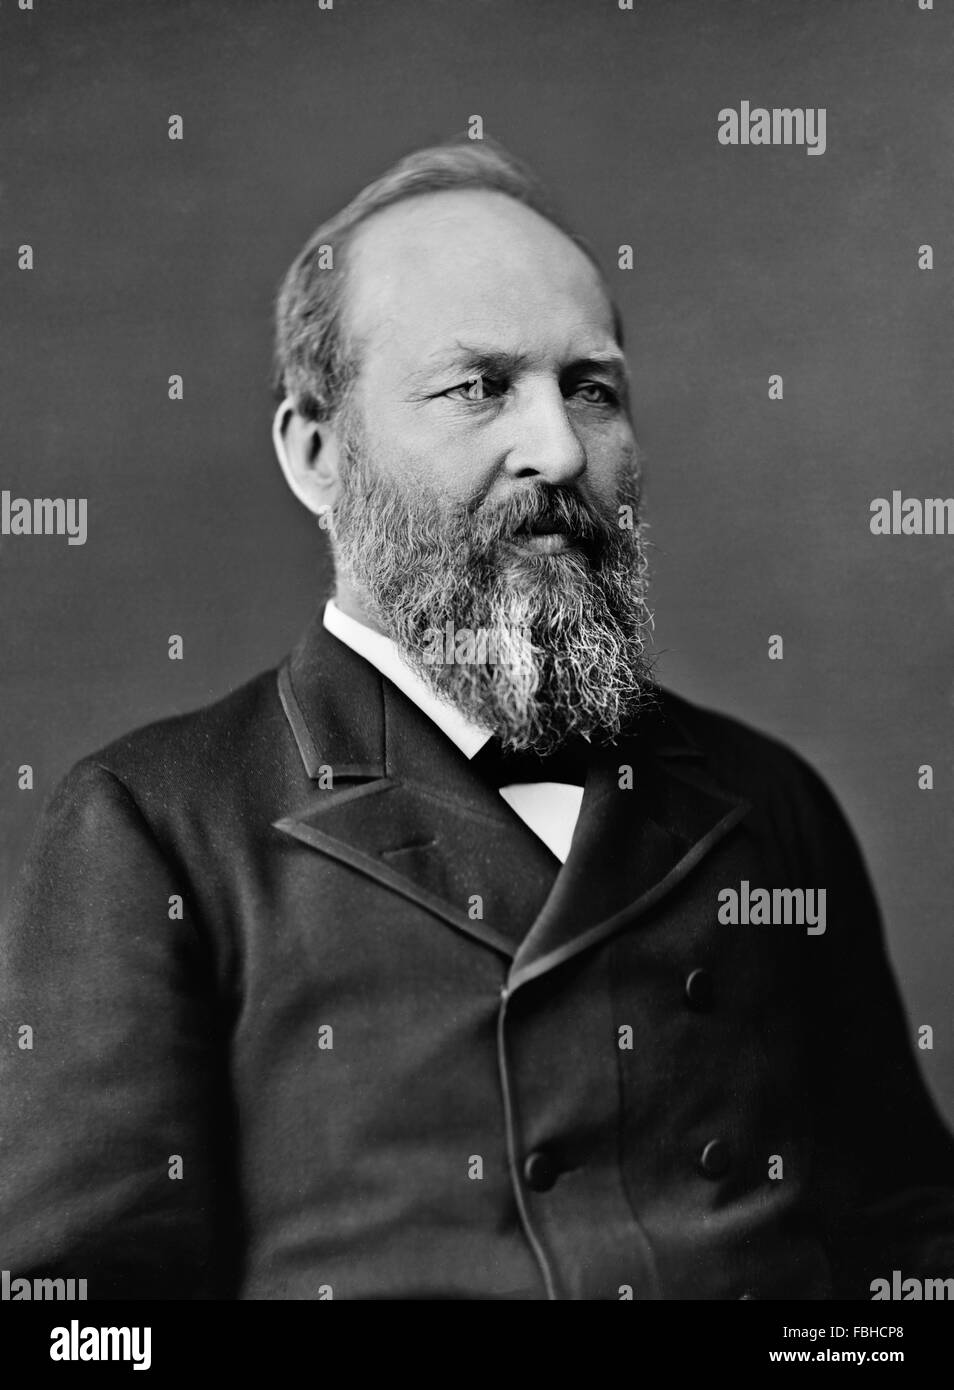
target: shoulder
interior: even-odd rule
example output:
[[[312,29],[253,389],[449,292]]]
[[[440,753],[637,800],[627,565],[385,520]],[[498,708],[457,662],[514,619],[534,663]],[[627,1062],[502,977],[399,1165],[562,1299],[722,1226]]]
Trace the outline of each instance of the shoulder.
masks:
[[[698,705],[668,691],[659,691],[658,709],[659,725],[673,737],[672,750],[682,761],[677,771],[687,780],[704,789],[744,801],[748,808],[742,823],[753,834],[785,848],[785,853],[809,875],[821,874],[820,882],[826,882],[833,872],[850,887],[855,901],[872,904],[863,849],[838,798],[828,783],[803,756],[779,738],[760,731],[740,720]],[[660,739],[658,753],[667,752]]]
[[[254,787],[274,785],[284,767],[295,767],[290,754],[294,748],[278,695],[277,670],[264,671],[224,697],[188,713],[166,718],[141,726],[81,759],[60,782],[55,797],[60,801],[103,799],[130,805],[151,824],[195,815],[213,808],[225,815],[229,802],[249,803]]]
[[[808,809],[831,814],[840,814],[832,792],[822,777],[804,757],[782,739],[758,729],[737,718],[695,703],[661,687],[656,694],[660,746],[685,759],[687,771],[691,763],[703,765],[710,779],[730,793],[747,798],[756,805],[773,806],[784,800],[794,801]]]
[[[258,675],[222,698],[189,712],[161,719],[135,729],[90,755],[86,762],[95,762],[124,780],[148,773],[159,775],[173,767],[180,772],[187,766],[216,773],[237,757],[247,757],[251,750],[249,740],[260,740],[282,716],[277,690],[277,672],[273,670]]]

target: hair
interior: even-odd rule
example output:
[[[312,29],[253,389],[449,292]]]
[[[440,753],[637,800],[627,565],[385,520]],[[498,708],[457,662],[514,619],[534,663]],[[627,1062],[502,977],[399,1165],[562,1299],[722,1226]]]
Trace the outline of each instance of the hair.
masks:
[[[273,385],[277,400],[290,397],[300,414],[311,420],[328,420],[343,407],[358,367],[354,352],[344,340],[343,324],[348,246],[356,229],[374,215],[399,202],[430,193],[464,189],[496,191],[524,204],[558,228],[600,269],[595,256],[587,244],[566,225],[535,176],[495,142],[460,140],[412,152],[359,192],[353,200],[315,230],[286,273],[277,296]],[[333,269],[321,268],[322,247],[333,247]],[[618,342],[622,345],[622,321],[614,303],[614,327]]]

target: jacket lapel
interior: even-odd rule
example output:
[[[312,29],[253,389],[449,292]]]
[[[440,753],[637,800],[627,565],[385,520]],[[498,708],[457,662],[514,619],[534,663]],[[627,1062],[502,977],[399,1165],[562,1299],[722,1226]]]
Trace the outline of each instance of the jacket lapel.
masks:
[[[635,732],[611,746],[595,749],[570,853],[563,867],[422,711],[369,663],[326,631],[320,612],[279,675],[279,694],[313,790],[306,800],[274,823],[277,830],[364,873],[480,943],[512,959],[510,988],[536,977],[618,931],[630,927],[667,895],[744,816],[750,804],[714,784],[706,774],[704,755],[672,713],[667,695],[638,718]],[[632,768],[632,789],[620,786],[622,768]]]
[[[658,704],[638,716],[636,732],[615,744],[595,750],[570,853],[537,920],[519,948],[511,973],[511,989],[563,963],[575,954],[634,924],[680,883],[702,859],[744,816],[751,804],[715,785],[705,772],[705,756],[671,714],[668,697],[661,691]],[[631,769],[631,786],[625,773]]]
[[[511,958],[548,896],[560,864],[469,765],[468,760],[418,708],[372,666],[325,630],[319,616],[279,674],[279,693],[313,789],[306,802],[275,822],[276,829],[366,874],[484,944]]]

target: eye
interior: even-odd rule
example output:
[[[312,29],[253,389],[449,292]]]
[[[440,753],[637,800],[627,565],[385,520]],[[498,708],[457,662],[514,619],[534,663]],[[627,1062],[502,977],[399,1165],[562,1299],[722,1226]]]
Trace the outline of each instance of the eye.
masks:
[[[611,387],[599,382],[588,381],[581,383],[573,389],[572,395],[583,400],[586,404],[603,404],[614,403],[617,399],[616,394]]]
[[[502,380],[490,377],[482,373],[475,373],[463,382],[442,393],[444,395],[453,399],[463,400],[476,403],[502,393],[505,388],[505,384]]]

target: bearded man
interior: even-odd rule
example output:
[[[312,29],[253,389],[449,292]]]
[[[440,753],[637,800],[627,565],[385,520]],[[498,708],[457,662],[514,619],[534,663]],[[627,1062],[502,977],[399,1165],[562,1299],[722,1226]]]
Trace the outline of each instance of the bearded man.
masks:
[[[639,468],[619,321],[593,257],[563,226],[531,179],[501,151],[467,143],[418,152],[391,170],[317,231],[289,271],[278,300],[276,448],[288,483],[331,538],[337,587],[288,661],[207,709],[138,731],[75,767],[46,810],[5,935],[4,1018],[33,1026],[35,1048],[3,1050],[3,1262],[16,1277],[85,1277],[90,1297],[631,1299],[862,1298],[893,1268],[923,1279],[954,1270],[953,1148],[920,1079],[863,859],[839,809],[818,776],[782,745],[660,689],[650,674]]]

